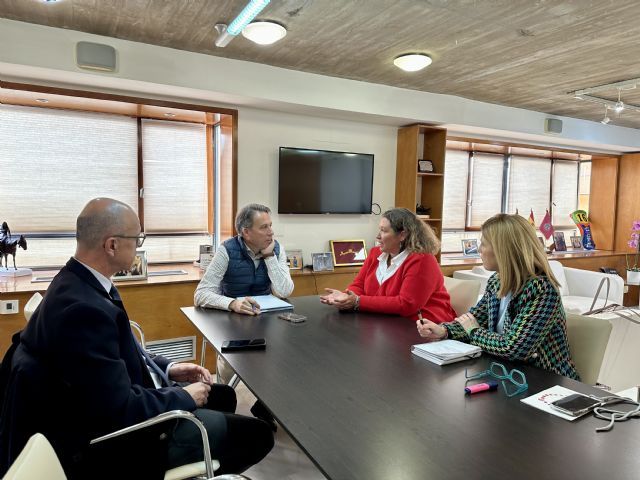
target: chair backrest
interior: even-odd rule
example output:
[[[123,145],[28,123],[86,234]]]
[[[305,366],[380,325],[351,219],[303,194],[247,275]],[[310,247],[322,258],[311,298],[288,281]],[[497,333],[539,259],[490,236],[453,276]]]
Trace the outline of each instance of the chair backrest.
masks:
[[[43,296],[39,292],[35,292],[29,300],[24,307],[23,313],[27,322],[28,322],[38,306],[42,302]]]
[[[4,480],[29,480],[36,479],[59,480],[66,480],[65,474],[53,448],[44,435],[36,432],[29,440],[4,477]]]
[[[445,276],[444,281],[445,287],[451,298],[451,305],[458,315],[468,312],[470,308],[476,304],[478,300],[478,296],[481,286],[481,282],[473,280],[467,280],[457,279]]]
[[[597,383],[598,377],[612,328],[611,323],[607,320],[570,313],[567,313],[566,318],[567,332],[571,354],[576,367],[577,371],[581,378],[582,382],[593,385]]]

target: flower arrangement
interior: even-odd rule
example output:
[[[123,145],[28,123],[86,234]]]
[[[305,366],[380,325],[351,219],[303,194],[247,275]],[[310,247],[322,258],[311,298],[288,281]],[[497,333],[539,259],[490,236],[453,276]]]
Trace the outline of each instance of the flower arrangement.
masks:
[[[634,260],[632,267],[629,262],[629,254],[626,254],[626,258],[627,270],[636,272],[640,272],[640,268],[638,265],[638,256],[640,252],[640,220],[633,221],[630,238],[628,242],[628,246],[635,249]]]

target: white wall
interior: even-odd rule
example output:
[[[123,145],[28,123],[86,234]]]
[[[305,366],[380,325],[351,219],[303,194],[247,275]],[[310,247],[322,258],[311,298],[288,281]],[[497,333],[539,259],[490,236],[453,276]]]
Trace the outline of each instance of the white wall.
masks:
[[[368,249],[372,247],[380,217],[376,215],[277,215],[278,185],[278,150],[280,146],[300,147],[374,154],[374,173],[373,202],[379,203],[383,211],[393,206],[395,197],[396,128],[350,121],[336,120],[247,108],[241,108],[239,112],[238,185],[238,206],[253,202],[264,203],[272,209],[276,239],[286,247],[303,250],[305,264],[311,264],[311,253],[329,251],[329,240],[342,239],[364,239]]]

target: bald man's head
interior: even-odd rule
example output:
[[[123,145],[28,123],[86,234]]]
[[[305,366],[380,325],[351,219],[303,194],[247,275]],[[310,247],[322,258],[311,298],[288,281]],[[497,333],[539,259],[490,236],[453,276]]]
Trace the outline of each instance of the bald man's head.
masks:
[[[96,198],[87,203],[80,214],[77,219],[76,236],[79,247],[90,250],[101,246],[105,239],[110,236],[121,234],[129,230],[139,222],[136,214],[128,205],[120,201],[108,198]]]

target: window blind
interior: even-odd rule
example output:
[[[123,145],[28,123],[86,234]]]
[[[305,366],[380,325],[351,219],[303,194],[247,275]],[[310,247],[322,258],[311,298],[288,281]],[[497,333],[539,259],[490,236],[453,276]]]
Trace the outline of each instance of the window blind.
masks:
[[[579,163],[574,161],[555,160],[554,165],[552,195],[553,195],[552,202],[552,222],[554,226],[570,226],[574,224],[569,215],[576,210],[578,202],[578,185]]]
[[[446,152],[446,166],[444,180],[443,223],[443,229],[464,229],[467,204],[467,187],[469,168],[469,153],[465,151],[453,150],[448,149]]]
[[[0,221],[7,221],[13,232],[28,233],[54,232],[59,233],[75,233],[75,220],[84,205],[93,197],[106,196],[123,201],[137,211],[137,128],[135,119],[117,115],[6,105],[0,105],[0,137],[2,144],[0,151],[0,203],[2,209]]]
[[[551,178],[551,159],[535,158],[512,155],[510,160],[509,179],[509,188],[507,206],[507,213],[515,213],[516,207],[522,216],[528,219],[531,209],[533,209],[536,226],[541,222],[549,206]]]
[[[142,120],[142,143],[144,178],[144,192],[145,232],[150,233],[189,232],[206,232],[208,228],[208,195],[206,137],[206,129],[205,125],[153,120]]]
[[[475,227],[480,227],[484,221],[497,213],[500,213],[501,209],[503,174],[503,167],[504,159],[503,155],[497,155],[482,153],[473,153],[472,161],[473,163],[471,201],[471,214],[468,222],[468,226]]]

